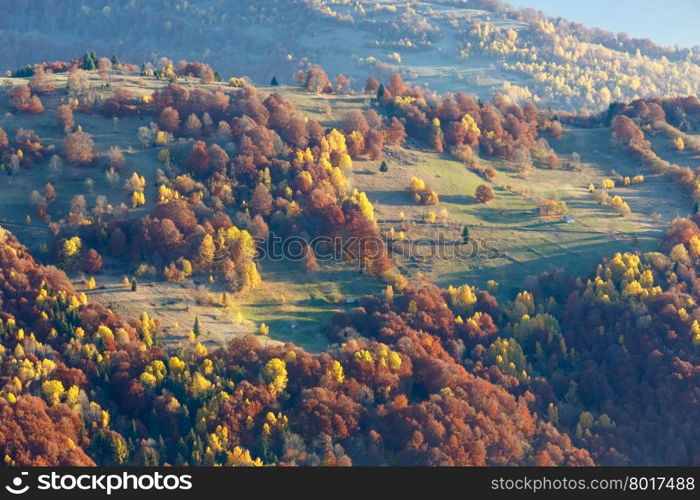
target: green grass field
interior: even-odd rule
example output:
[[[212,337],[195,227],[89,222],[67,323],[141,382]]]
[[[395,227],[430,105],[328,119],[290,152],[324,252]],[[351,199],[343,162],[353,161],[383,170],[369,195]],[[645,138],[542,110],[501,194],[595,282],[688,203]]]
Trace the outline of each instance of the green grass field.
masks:
[[[430,211],[438,214],[445,208],[449,214],[447,222],[413,226],[406,235],[410,238],[436,237],[440,233],[457,240],[463,224],[470,227],[471,237],[499,250],[500,258],[477,258],[455,260],[449,251],[445,257],[421,263],[404,263],[403,270],[412,275],[424,275],[441,286],[467,284],[484,287],[489,279],[500,281],[499,296],[510,299],[529,276],[559,269],[580,276],[587,276],[600,260],[618,251],[647,251],[656,249],[664,226],[674,217],[687,213],[692,204],[688,196],[675,194],[673,200],[668,199],[667,192],[677,192],[671,181],[663,176],[652,175],[609,143],[609,129],[568,129],[562,139],[549,141],[565,163],[575,151],[581,155],[581,164],[572,170],[553,170],[537,168],[525,179],[518,176],[512,165],[502,161],[479,160],[484,165],[492,165],[499,173],[491,183],[451,157],[408,147],[388,153],[389,173],[378,173],[376,162],[357,162],[353,179],[358,188],[366,191],[380,219],[396,220],[402,211],[408,220],[423,221]],[[619,186],[610,191],[610,196],[619,195],[630,204],[632,215],[622,218],[612,208],[598,203],[588,189],[590,183],[599,186],[602,179],[611,176],[613,171],[626,175],[645,174],[646,183],[633,186]],[[440,195],[440,204],[434,207],[416,205],[405,190],[414,175],[421,178]],[[566,223],[560,219],[544,220],[535,213],[540,199],[553,198],[566,202],[574,221]],[[497,197],[486,205],[477,202],[473,195],[478,184],[489,184]]]

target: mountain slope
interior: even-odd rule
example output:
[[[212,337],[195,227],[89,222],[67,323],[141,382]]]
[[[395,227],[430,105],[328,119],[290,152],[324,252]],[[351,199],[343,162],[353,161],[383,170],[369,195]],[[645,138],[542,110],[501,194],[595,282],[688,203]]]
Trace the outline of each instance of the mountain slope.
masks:
[[[240,0],[226,1],[175,2],[171,0],[111,2],[92,0],[67,4],[53,0],[33,0],[12,6],[0,20],[0,41],[6,49],[0,59],[0,68],[17,69],[28,61],[63,60],[77,57],[92,49],[107,55],[114,53],[127,60],[156,62],[160,56],[208,62],[226,76],[249,75],[256,83],[267,83],[275,74],[283,81],[291,81],[293,72],[310,61],[322,64],[330,74],[344,73],[354,79],[354,89],[361,89],[367,76],[400,70],[408,80],[441,91],[465,91],[485,97],[498,90],[518,99],[527,98],[572,110],[582,108],[599,110],[613,101],[629,100],[638,96],[697,93],[700,80],[699,52],[689,49],[664,49],[647,40],[638,40],[593,29],[561,19],[547,19],[531,9],[513,10],[493,0],[404,2],[400,1],[363,1],[298,0],[287,2],[265,0],[252,4]],[[30,16],[35,20],[30,27],[23,20]]]

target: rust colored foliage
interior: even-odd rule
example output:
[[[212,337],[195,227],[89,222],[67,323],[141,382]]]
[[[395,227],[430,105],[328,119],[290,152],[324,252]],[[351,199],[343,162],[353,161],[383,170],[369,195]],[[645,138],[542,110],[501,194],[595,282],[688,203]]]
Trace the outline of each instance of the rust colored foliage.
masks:
[[[191,172],[197,176],[202,177],[206,176],[210,169],[211,164],[206,144],[204,141],[198,140],[194,144],[187,158],[187,164]]]
[[[173,133],[175,133],[179,130],[180,122],[180,118],[179,114],[177,110],[169,106],[167,106],[161,111],[159,119],[159,123],[160,129]]]
[[[88,273],[93,274],[100,272],[103,266],[103,260],[100,254],[94,249],[91,249],[84,253],[83,259],[81,265],[81,270]]]
[[[68,135],[64,143],[63,154],[64,158],[69,162],[81,165],[87,165],[92,164],[94,152],[94,142],[91,135],[82,131],[78,131]]]
[[[494,199],[495,197],[493,190],[488,185],[482,184],[477,187],[475,193],[475,198],[478,202],[486,204]]]
[[[44,108],[43,104],[37,95],[32,96],[30,88],[28,85],[17,85],[11,89],[9,93],[10,101],[17,111],[33,114],[38,114],[43,112]]]
[[[304,86],[309,90],[316,93],[332,93],[332,85],[325,71],[318,65],[312,65],[307,72]]]
[[[95,466],[94,462],[80,446],[86,444],[81,435],[81,424],[78,418],[67,406],[60,404],[49,408],[42,399],[27,395],[19,397],[15,404],[8,403],[6,399],[0,397],[0,453],[11,458],[18,466]]]
[[[70,106],[66,105],[62,105],[57,107],[56,114],[56,118],[60,131],[71,131],[75,124],[72,110]]]

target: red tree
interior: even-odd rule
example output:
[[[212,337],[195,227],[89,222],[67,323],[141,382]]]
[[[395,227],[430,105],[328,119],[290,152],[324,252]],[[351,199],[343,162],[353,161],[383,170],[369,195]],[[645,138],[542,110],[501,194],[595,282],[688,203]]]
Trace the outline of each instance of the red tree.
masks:
[[[477,187],[475,193],[475,197],[477,201],[484,204],[492,201],[495,197],[493,190],[488,185],[482,184]]]
[[[306,76],[305,85],[307,89],[316,93],[332,93],[332,85],[325,71],[318,65],[312,65],[307,72]]]
[[[200,140],[195,142],[191,151],[187,159],[187,165],[194,174],[200,177],[205,177],[210,169],[210,160],[206,144]]]
[[[180,118],[179,114],[177,110],[167,105],[161,112],[159,119],[159,123],[160,129],[173,133],[175,133],[178,131],[180,124]]]
[[[99,253],[95,249],[91,249],[84,254],[81,265],[81,270],[87,273],[93,274],[98,272],[102,269],[103,265],[103,260]]]
[[[213,168],[221,173],[225,173],[229,161],[229,157],[225,150],[218,145],[214,143],[209,149],[209,153],[210,163]]]

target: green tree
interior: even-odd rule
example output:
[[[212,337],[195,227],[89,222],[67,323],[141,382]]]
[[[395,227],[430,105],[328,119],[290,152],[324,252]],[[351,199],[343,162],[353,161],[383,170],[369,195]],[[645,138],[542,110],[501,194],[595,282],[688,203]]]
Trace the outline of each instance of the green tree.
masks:
[[[382,101],[385,91],[383,84],[380,84],[377,91],[377,99],[378,101]]]
[[[462,239],[465,244],[469,242],[470,234],[469,229],[467,225],[466,224],[463,228],[462,233]]]
[[[85,70],[92,71],[97,69],[97,57],[95,52],[92,51],[85,54],[83,58],[83,69]]]
[[[135,292],[138,290],[138,284],[136,279],[134,276],[131,281],[131,290]]]
[[[196,315],[192,331],[194,333],[195,337],[199,337],[202,333],[201,328],[198,317]]]
[[[384,172],[383,173],[388,171],[388,165],[385,159],[381,163],[379,170],[380,172]]]
[[[278,80],[277,80],[276,76],[273,76],[270,85],[273,86],[278,86],[279,84]]]
[[[92,439],[90,445],[91,451],[91,455],[97,458],[96,462],[114,466],[123,464],[128,459],[129,453],[128,446],[125,440],[119,433],[106,429],[100,429]]]

